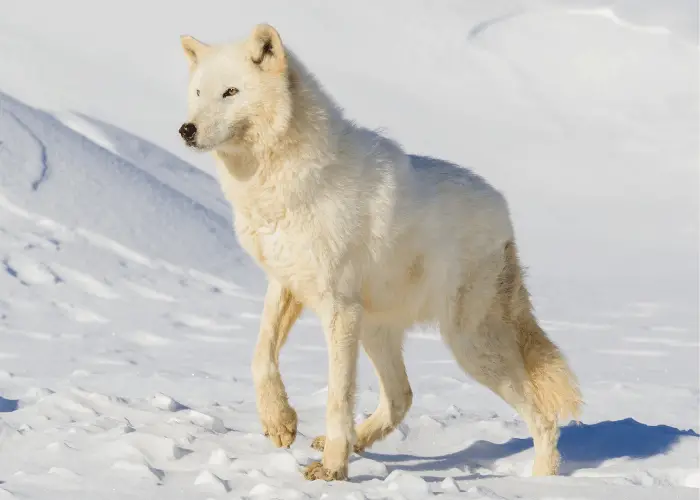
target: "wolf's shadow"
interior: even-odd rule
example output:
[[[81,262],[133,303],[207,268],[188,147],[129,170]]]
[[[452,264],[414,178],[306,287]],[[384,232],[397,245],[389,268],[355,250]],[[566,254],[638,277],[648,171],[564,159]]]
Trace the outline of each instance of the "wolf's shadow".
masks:
[[[7,413],[12,412],[17,410],[19,401],[5,398],[0,396],[0,413]]]
[[[560,474],[568,475],[579,469],[596,467],[607,460],[625,457],[640,459],[666,453],[683,437],[700,437],[694,430],[682,430],[664,425],[650,426],[630,418],[616,421],[605,421],[590,425],[580,424],[570,424],[561,428],[559,447],[563,459]],[[391,463],[390,470],[403,470],[416,472],[446,470],[466,465],[489,466],[498,460],[516,454],[533,447],[532,439],[515,438],[500,444],[484,441],[477,441],[461,451],[440,456],[428,457],[409,455],[392,455],[367,452],[363,455],[368,458]],[[405,465],[401,462],[419,462]]]

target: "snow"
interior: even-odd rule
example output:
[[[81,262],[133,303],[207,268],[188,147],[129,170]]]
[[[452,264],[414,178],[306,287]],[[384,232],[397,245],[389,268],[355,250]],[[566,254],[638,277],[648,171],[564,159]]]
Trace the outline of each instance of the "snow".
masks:
[[[107,2],[37,0],[4,4],[0,21],[0,478],[1,499],[345,498],[589,499],[624,498],[663,500],[696,497],[700,488],[698,334],[698,6],[694,0],[457,1],[243,2]],[[580,424],[563,423],[560,447],[565,460],[560,477],[531,478],[532,444],[524,425],[508,406],[460,371],[432,328],[415,328],[409,335],[405,353],[416,400],[405,422],[384,441],[351,461],[349,483],[304,482],[298,469],[320,456],[308,444],[324,430],[326,352],[318,321],[308,313],[297,323],[282,356],[283,377],[300,420],[298,439],[290,449],[278,450],[262,435],[255,408],[250,366],[264,290],[264,276],[241,251],[232,232],[230,211],[213,176],[212,158],[187,151],[176,134],[185,110],[186,65],[177,37],[185,32],[209,42],[244,37],[256,22],[271,22],[355,120],[369,127],[382,127],[414,154],[431,154],[469,165],[508,195],[539,317],[579,374],[586,403]],[[367,418],[376,405],[377,383],[367,359],[361,358],[357,419]]]

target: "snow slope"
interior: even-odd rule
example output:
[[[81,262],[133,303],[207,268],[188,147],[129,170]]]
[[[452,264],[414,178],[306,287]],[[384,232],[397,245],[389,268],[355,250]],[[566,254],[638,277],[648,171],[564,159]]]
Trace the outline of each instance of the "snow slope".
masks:
[[[111,2],[32,0],[3,5],[0,28],[0,499],[348,498],[587,499],[619,498],[661,500],[697,497],[700,488],[698,334],[698,82],[697,3],[691,0],[460,1],[348,2],[201,2]],[[367,126],[383,127],[412,153],[435,155],[470,165],[508,195],[539,316],[580,377],[587,404],[580,425],[564,424],[560,446],[565,460],[560,478],[529,478],[533,450],[524,425],[505,404],[461,373],[431,328],[410,331],[405,353],[416,400],[404,424],[386,440],[352,461],[350,483],[305,483],[298,469],[319,454],[307,446],[324,429],[326,353],[318,322],[308,313],[295,328],[282,356],[283,375],[300,420],[300,436],[290,450],[276,450],[261,434],[256,414],[249,365],[261,309],[264,278],[234,241],[229,210],[214,179],[211,158],[187,152],[175,133],[184,115],[185,64],[177,37],[184,32],[212,42],[243,36],[260,21],[271,22],[347,110],[347,114]],[[377,383],[365,357],[361,361],[357,418],[365,418],[376,405]]]

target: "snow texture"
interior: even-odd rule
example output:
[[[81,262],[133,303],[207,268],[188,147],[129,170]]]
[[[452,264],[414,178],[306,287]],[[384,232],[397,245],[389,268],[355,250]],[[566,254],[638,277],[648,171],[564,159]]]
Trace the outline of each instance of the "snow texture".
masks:
[[[377,499],[463,498],[468,499],[695,499],[700,488],[698,391],[698,10],[694,0],[457,1],[249,2],[106,2],[36,0],[5,2],[0,25],[0,499]],[[349,483],[304,482],[299,469],[321,455],[308,446],[324,429],[327,354],[318,321],[308,313],[296,325],[282,356],[283,377],[300,419],[299,436],[291,449],[277,449],[262,435],[255,409],[250,367],[264,291],[264,276],[240,249],[232,232],[230,211],[215,180],[211,157],[187,152],[176,133],[185,112],[186,65],[177,37],[185,32],[211,42],[244,37],[257,22],[271,22],[352,117],[368,127],[382,127],[411,153],[434,155],[471,166],[507,194],[539,318],[580,377],[586,404],[580,424],[563,423],[560,447],[564,460],[561,477],[530,478],[533,448],[524,424],[504,402],[462,374],[431,327],[410,331],[405,354],[416,399],[406,421],[384,441],[351,461]],[[366,357],[360,360],[357,419],[366,418],[376,405],[378,386]]]

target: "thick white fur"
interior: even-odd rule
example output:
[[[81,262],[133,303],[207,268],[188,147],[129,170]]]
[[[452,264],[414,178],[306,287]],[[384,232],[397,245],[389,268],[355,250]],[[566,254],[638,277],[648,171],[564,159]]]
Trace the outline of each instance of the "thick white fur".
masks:
[[[302,307],[313,309],[323,323],[329,351],[327,433],[314,444],[324,450],[323,461],[309,466],[304,473],[308,479],[345,479],[352,446],[361,451],[396,428],[410,407],[412,395],[401,352],[405,329],[418,322],[438,322],[443,337],[464,370],[510,403],[524,418],[535,439],[535,474],[555,474],[558,466],[558,417],[576,413],[581,402],[575,379],[556,347],[550,342],[533,317],[516,252],[508,208],[503,197],[473,172],[440,160],[406,155],[395,142],[347,121],[338,107],[268,25],[260,25],[241,43],[209,46],[185,36],[181,41],[190,61],[189,118],[198,129],[193,147],[214,152],[222,189],[232,206],[238,240],[264,270],[270,279],[253,367],[258,407],[264,430],[277,446],[290,446],[296,435],[297,417],[288,400],[279,371],[279,352]],[[360,343],[373,362],[381,384],[379,405],[375,413],[355,431],[353,413],[357,355]],[[234,87],[239,91],[234,97],[222,97],[223,90]]]

